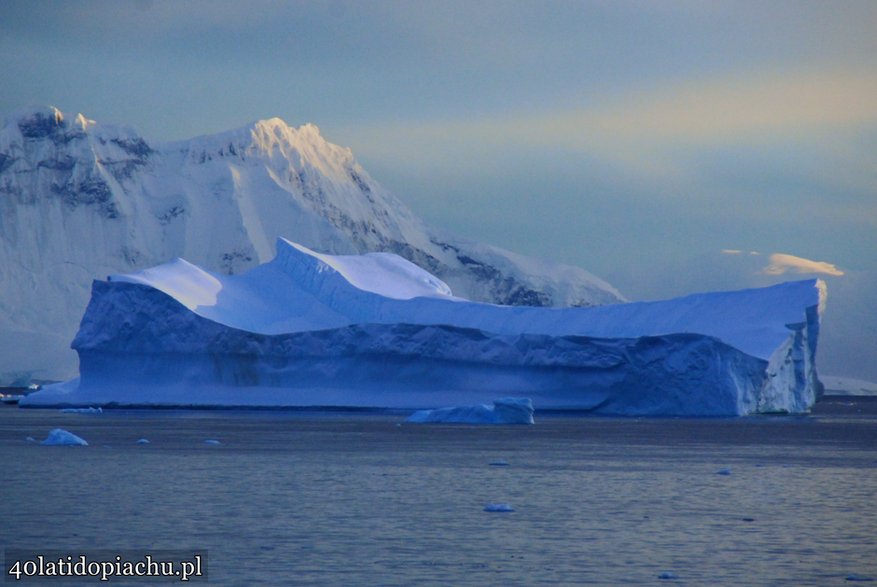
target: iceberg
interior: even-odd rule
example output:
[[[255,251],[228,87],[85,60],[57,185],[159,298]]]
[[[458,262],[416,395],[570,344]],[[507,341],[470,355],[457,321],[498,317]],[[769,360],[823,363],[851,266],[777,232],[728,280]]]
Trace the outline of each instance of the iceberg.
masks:
[[[493,401],[493,406],[484,405],[457,407],[449,407],[427,410],[419,410],[408,417],[407,422],[416,423],[457,423],[480,424],[534,424],[532,401],[528,398],[506,398]]]
[[[289,406],[418,409],[488,404],[498,396],[528,397],[538,410],[581,410],[612,415],[733,415],[807,412],[822,392],[815,363],[820,318],[827,292],[821,279],[790,282],[766,288],[697,294],[664,301],[617,304],[586,308],[554,308],[494,305],[457,298],[443,281],[395,254],[327,255],[279,238],[275,259],[239,275],[219,275],[179,259],[135,273],[114,275],[93,283],[91,298],[72,346],[80,358],[80,377],[27,395],[21,406]]]
[[[102,408],[98,407],[88,407],[84,408],[64,408],[60,410],[63,413],[68,413],[91,414],[102,414],[103,412]]]
[[[488,503],[484,508],[484,512],[499,513],[506,513],[515,512],[515,510],[510,504],[504,503]]]
[[[88,443],[80,437],[64,429],[57,428],[50,431],[48,437],[40,443],[43,445],[50,446],[88,446]]]

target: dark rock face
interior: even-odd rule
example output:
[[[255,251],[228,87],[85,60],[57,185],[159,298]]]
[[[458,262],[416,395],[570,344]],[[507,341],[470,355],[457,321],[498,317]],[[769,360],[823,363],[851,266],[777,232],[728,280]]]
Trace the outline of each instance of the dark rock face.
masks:
[[[154,152],[145,141],[140,136],[132,139],[120,138],[111,139],[111,142],[122,148],[125,152],[142,161],[151,154]]]
[[[59,147],[76,140],[85,138],[86,134],[82,129],[68,123],[60,112],[53,109],[37,110],[18,121],[18,127],[23,138],[28,141],[48,140]]]
[[[22,119],[17,123],[23,137],[27,139],[40,139],[51,138],[63,132],[67,125],[63,118],[54,113],[47,110],[33,113],[29,118]]]
[[[86,130],[88,122],[84,118],[70,124],[58,110],[47,108],[25,114],[15,123],[22,136],[20,141],[11,143],[6,152],[0,153],[0,192],[15,196],[18,204],[33,204],[43,198],[59,197],[67,210],[75,210],[84,206],[94,207],[103,219],[114,220],[121,215],[117,196],[109,182],[113,180],[121,184],[134,179],[137,172],[149,165],[150,158],[155,152],[142,138],[125,133],[117,137],[91,136]]]
[[[7,169],[13,165],[18,159],[10,154],[0,153],[0,173],[2,173]]]

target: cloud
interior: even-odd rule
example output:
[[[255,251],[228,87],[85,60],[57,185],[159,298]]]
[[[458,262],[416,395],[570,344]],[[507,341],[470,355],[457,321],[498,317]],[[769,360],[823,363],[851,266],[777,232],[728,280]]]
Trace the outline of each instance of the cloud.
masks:
[[[658,88],[635,96],[616,105],[594,111],[560,116],[557,132],[571,123],[606,134],[639,139],[645,138],[695,143],[712,142],[750,138],[769,139],[773,133],[795,133],[827,129],[852,128],[877,122],[877,76],[871,71],[815,71],[786,74],[766,71],[743,75],[732,75]]]
[[[464,165],[473,165],[485,159],[472,153],[490,153],[510,145],[525,145],[531,148],[558,149],[597,157],[643,175],[686,180],[686,158],[704,148],[744,145],[799,143],[823,145],[830,134],[847,136],[877,126],[877,73],[870,69],[840,68],[791,72],[765,70],[678,83],[667,83],[620,96],[607,93],[591,97],[587,106],[540,112],[508,112],[496,116],[396,122],[344,129],[350,137],[370,137],[370,142],[392,148],[397,158],[417,157],[418,146],[428,145],[430,159],[441,151],[456,153]],[[876,169],[873,156],[852,163],[859,171]]]
[[[823,274],[833,276],[841,276],[845,273],[838,269],[834,264],[820,261],[815,261],[792,255],[780,253],[775,253],[769,256],[770,263],[761,270],[761,273],[769,275],[780,275],[790,272],[802,274]]]

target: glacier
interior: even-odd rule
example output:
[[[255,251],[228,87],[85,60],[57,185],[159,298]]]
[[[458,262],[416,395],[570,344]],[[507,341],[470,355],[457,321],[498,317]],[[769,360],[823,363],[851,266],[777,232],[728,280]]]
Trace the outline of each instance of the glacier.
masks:
[[[789,282],[766,288],[697,294],[664,301],[617,304],[586,308],[555,308],[495,305],[456,297],[444,281],[395,254],[327,255],[280,237],[274,259],[238,275],[221,275],[182,260],[93,282],[91,298],[71,347],[80,355],[80,378],[47,387],[22,399],[21,406],[336,406],[414,410],[490,403],[495,397],[527,397],[537,410],[586,410],[597,414],[715,416],[807,412],[822,392],[815,361],[820,319],[827,293],[822,280]]]
[[[0,385],[25,385],[31,381],[67,379],[77,372],[76,355],[68,348],[90,297],[91,280],[147,268],[179,256],[220,274],[238,274],[272,259],[275,238],[284,237],[329,254],[357,254],[382,251],[396,253],[444,280],[458,294],[471,299],[511,305],[588,306],[624,301],[619,291],[582,269],[530,259],[498,248],[446,235],[432,228],[369,176],[349,149],[327,142],[313,123],[294,128],[277,118],[258,121],[235,130],[164,144],[145,139],[132,128],[96,122],[82,115],[70,116],[53,107],[33,107],[10,114],[0,132],[0,334]]]

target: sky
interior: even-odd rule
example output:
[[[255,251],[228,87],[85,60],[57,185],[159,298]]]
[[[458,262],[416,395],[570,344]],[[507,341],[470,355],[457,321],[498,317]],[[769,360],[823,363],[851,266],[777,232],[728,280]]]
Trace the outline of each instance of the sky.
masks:
[[[664,298],[698,291],[759,286],[790,279],[821,277],[828,283],[829,297],[819,361],[830,373],[877,380],[877,56],[877,2],[869,1],[496,1],[492,0],[272,2],[3,0],[0,9],[0,114],[45,103],[103,122],[129,124],[153,141],[181,139],[240,127],[252,121],[277,116],[293,125],[315,122],[329,141],[349,147],[371,175],[431,224],[449,232],[523,253],[581,266],[613,284],[632,300]]]

